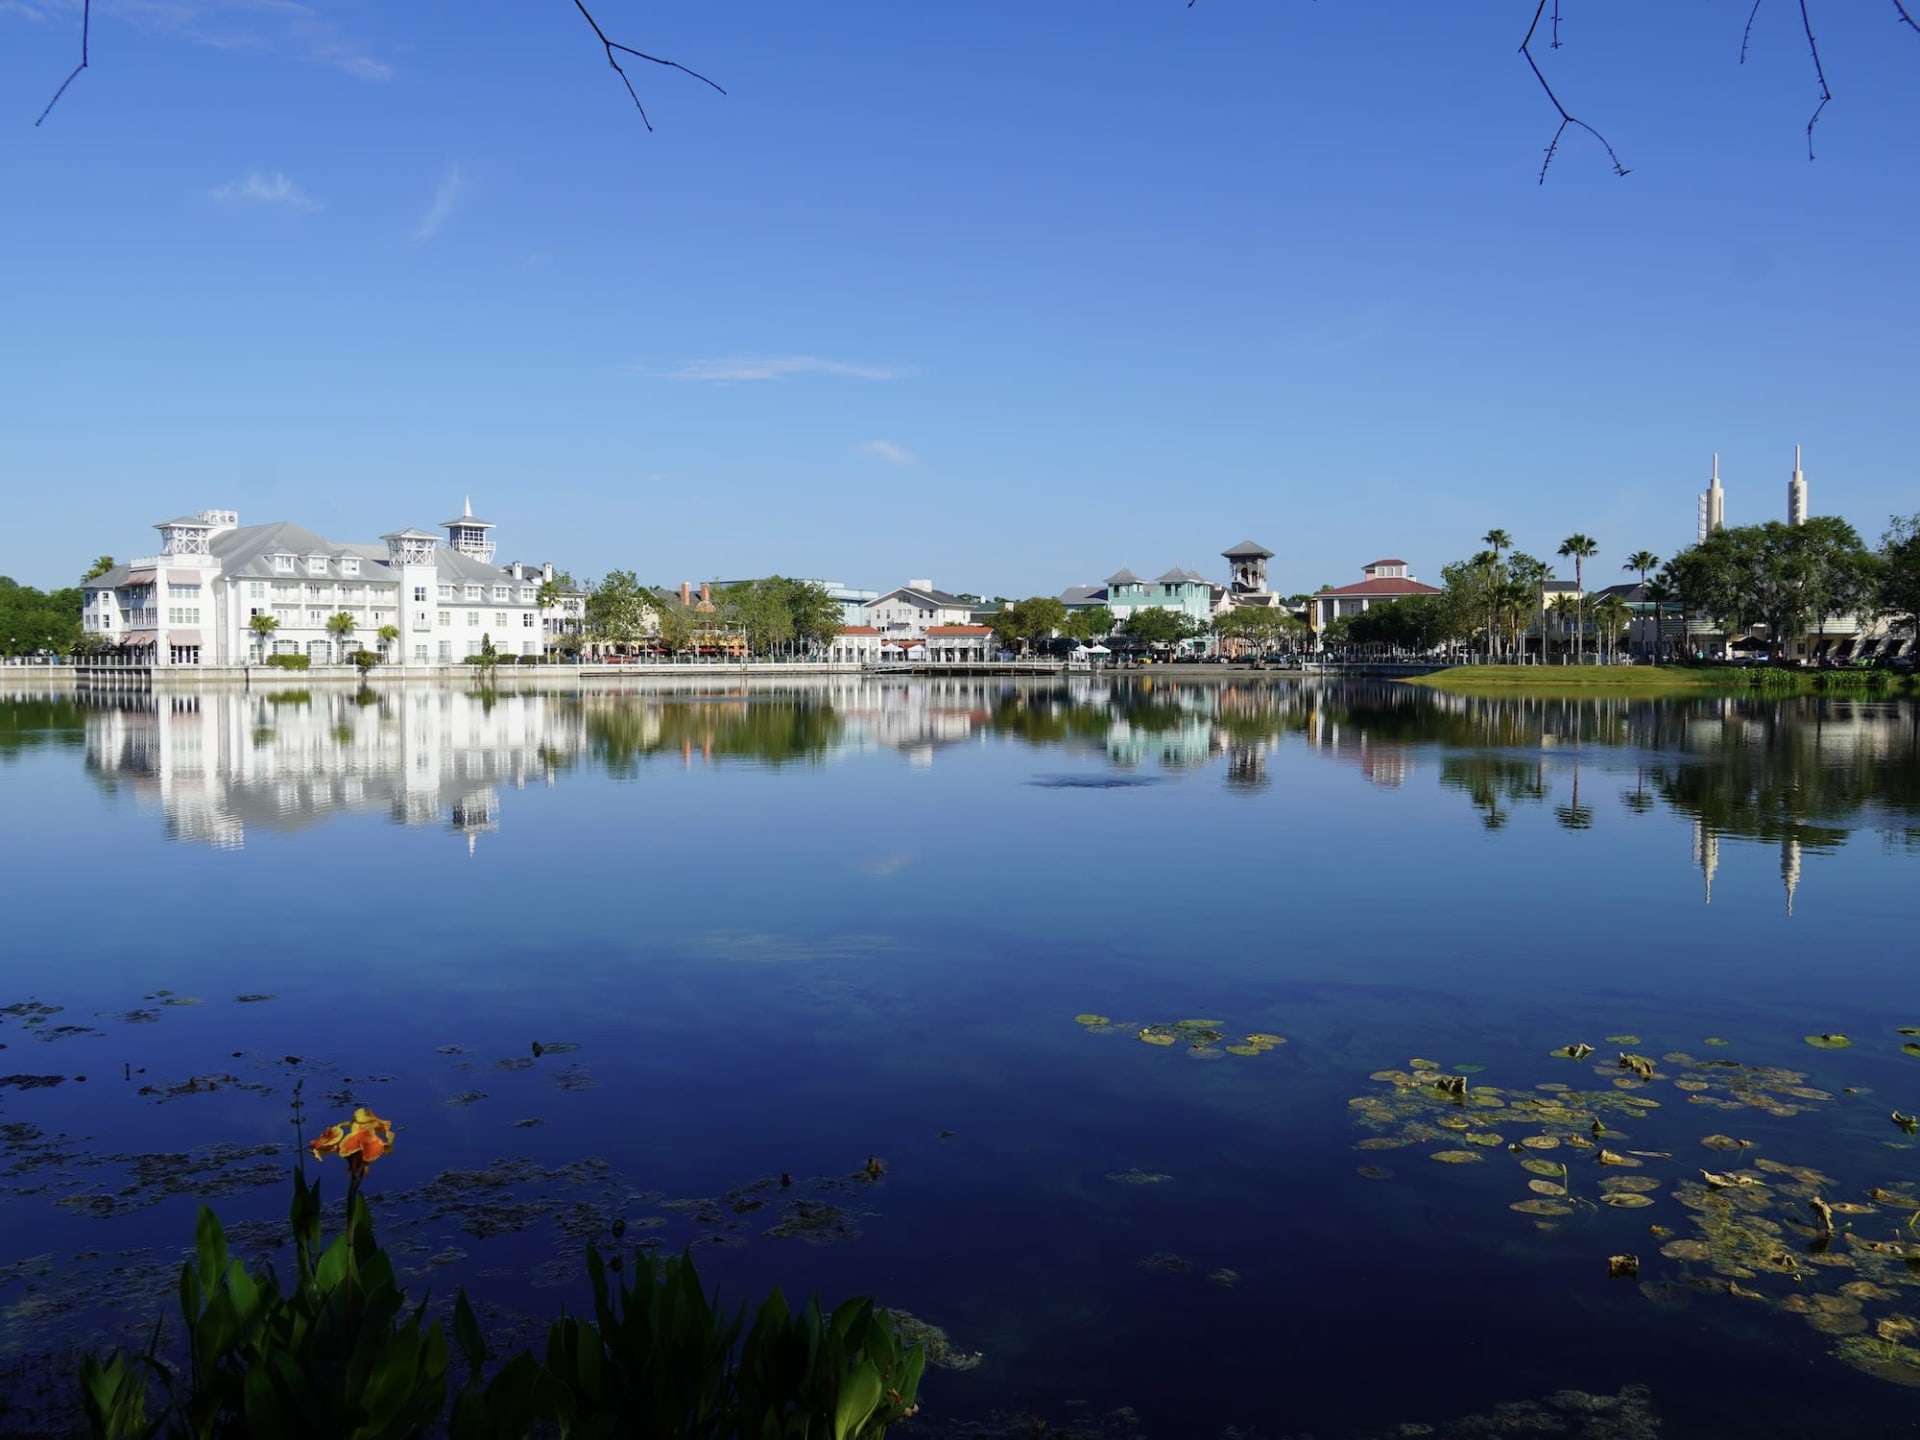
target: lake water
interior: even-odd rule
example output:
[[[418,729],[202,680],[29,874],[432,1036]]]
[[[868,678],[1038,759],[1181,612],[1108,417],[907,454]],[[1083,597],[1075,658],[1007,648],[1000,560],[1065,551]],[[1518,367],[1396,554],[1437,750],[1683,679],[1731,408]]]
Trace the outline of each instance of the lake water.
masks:
[[[1548,1433],[1753,1437],[1920,1434],[1917,1139],[1888,1117],[1920,1111],[1919,995],[1920,734],[1909,702],[1466,700],[1395,685],[1078,679],[1056,684],[850,679],[812,686],[564,696],[411,691],[215,694],[94,703],[0,698],[0,1007],[0,1358],[110,1334],[164,1311],[198,1199],[210,1195],[244,1253],[273,1258],[300,1079],[308,1135],[364,1102],[402,1128],[369,1180],[381,1233],[436,1298],[467,1284],[501,1342],[584,1297],[580,1247],[623,1217],[628,1237],[693,1251],[724,1293],[870,1293],[945,1330],[963,1367],[930,1369],[915,1433],[1030,1433],[1029,1412],[1061,1433],[1355,1437],[1423,1421],[1445,1434]],[[1638,1278],[1609,1279],[1609,1256],[1632,1253]],[[1837,1207],[1828,1242],[1806,1200]]]

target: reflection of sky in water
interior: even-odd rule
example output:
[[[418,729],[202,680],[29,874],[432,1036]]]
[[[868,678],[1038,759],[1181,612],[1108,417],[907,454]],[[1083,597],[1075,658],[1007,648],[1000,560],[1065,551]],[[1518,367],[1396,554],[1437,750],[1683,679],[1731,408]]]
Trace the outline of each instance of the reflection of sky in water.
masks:
[[[1672,1313],[1594,1277],[1615,1249],[1655,1255],[1647,1223],[1686,1224],[1678,1205],[1584,1215],[1548,1236],[1514,1213],[1510,1166],[1433,1166],[1418,1149],[1359,1156],[1346,1100],[1413,1055],[1488,1066],[1475,1080],[1523,1089],[1555,1079],[1549,1048],[1633,1032],[1653,1055],[1725,1036],[1729,1055],[1872,1091],[1797,1117],[1739,1116],[1742,1133],[1863,1188],[1914,1173],[1887,1108],[1920,1109],[1920,1062],[1900,1055],[1892,1027],[1920,1022],[1908,966],[1916,796],[1913,710],[1887,703],[1458,701],[1406,689],[920,683],[893,679],[742,696],[476,698],[460,694],[209,696],[139,709],[0,705],[0,841],[13,904],[1,1005],[35,997],[96,1032],[40,1043],[19,1016],[0,1024],[0,1072],[88,1076],[45,1090],[0,1089],[0,1123],[33,1123],[87,1158],[283,1140],[290,1077],[306,1074],[310,1130],[325,1122],[329,1090],[361,1095],[405,1128],[374,1177],[388,1194],[504,1157],[613,1167],[573,1198],[714,1197],[762,1176],[844,1177],[876,1153],[890,1163],[879,1186],[820,1191],[859,1216],[860,1240],[826,1247],[764,1237],[763,1211],[721,1209],[749,1243],[698,1252],[727,1289],[872,1290],[988,1353],[978,1371],[934,1375],[928,1392],[949,1415],[1011,1402],[1139,1404],[1160,1433],[1214,1434],[1227,1422],[1326,1435],[1549,1393],[1648,1382],[1677,1434],[1836,1434],[1834,1412],[1884,1434],[1902,1394],[1829,1360],[1830,1337],[1712,1296]],[[21,1171],[12,1146],[0,1258],[185,1242],[189,1194],[107,1223],[51,1202],[117,1188],[118,1164]],[[553,1308],[551,1215],[530,1231],[477,1241],[448,1220],[403,1232],[396,1239],[467,1256],[431,1274],[436,1294],[462,1280],[514,1307]],[[1138,1021],[1204,1016],[1289,1037],[1276,1053],[1207,1062],[1074,1025],[1083,1010]],[[1646,1133],[1663,1149],[1732,1123],[1671,1094]],[[25,1279],[0,1277],[0,1344],[35,1333]],[[673,1245],[726,1229],[635,1199]],[[269,1187],[220,1200],[225,1217],[278,1217],[285,1196]],[[236,1082],[158,1103],[139,1087],[230,1073]],[[1261,1381],[1281,1365],[1343,1380],[1305,1391]],[[1817,1029],[1855,1034],[1853,1051],[1816,1053],[1798,1038]],[[1751,1393],[1736,1403],[1705,1381],[1736,1364]],[[1162,1274],[1136,1262],[1171,1251],[1194,1269]],[[1174,1178],[1141,1187],[1104,1178],[1134,1168]],[[1366,1159],[1394,1169],[1391,1185],[1354,1176]],[[535,1040],[581,1047],[534,1058]]]

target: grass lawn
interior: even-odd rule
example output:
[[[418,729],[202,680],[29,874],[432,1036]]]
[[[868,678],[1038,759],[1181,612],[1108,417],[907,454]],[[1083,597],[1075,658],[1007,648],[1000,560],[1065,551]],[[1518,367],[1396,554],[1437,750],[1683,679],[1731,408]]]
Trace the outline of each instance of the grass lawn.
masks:
[[[1588,666],[1459,666],[1413,678],[1403,682],[1456,692],[1510,691],[1650,694],[1706,690],[1712,691],[1745,690],[1750,684],[1748,671],[1731,667],[1697,668],[1676,666],[1616,665]]]

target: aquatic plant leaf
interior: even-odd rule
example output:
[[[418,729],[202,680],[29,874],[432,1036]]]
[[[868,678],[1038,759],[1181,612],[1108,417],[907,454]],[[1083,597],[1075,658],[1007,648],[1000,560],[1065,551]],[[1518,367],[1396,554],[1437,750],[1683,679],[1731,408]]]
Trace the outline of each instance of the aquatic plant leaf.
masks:
[[[1815,1035],[1808,1035],[1803,1038],[1807,1044],[1816,1048],[1830,1050],[1848,1048],[1854,1043],[1846,1035],[1835,1032],[1825,1032]]]
[[[1702,1043],[1709,1046],[1720,1047],[1728,1046],[1730,1042],[1724,1038],[1715,1036],[1705,1038]]]
[[[1650,1193],[1661,1188],[1662,1183],[1659,1179],[1648,1176],[1625,1175],[1609,1177],[1599,1182],[1602,1189],[1613,1191],[1637,1193]]]
[[[1631,1254],[1619,1254],[1608,1257],[1608,1273],[1610,1278],[1633,1278],[1638,1276],[1640,1265],[1639,1256]]]
[[[1455,1073],[1468,1076],[1484,1072],[1487,1067],[1481,1064],[1469,1063],[1455,1064],[1452,1068]]]
[[[1556,1057],[1577,1060],[1584,1059],[1594,1053],[1594,1047],[1588,1044],[1575,1042],[1562,1047],[1551,1053]]]
[[[1228,1054],[1246,1057],[1257,1056],[1266,1052],[1266,1047],[1251,1045],[1236,1044],[1224,1046],[1224,1050]]]
[[[1470,1144],[1490,1148],[1501,1146],[1504,1142],[1504,1137],[1499,1134],[1491,1132],[1469,1132],[1463,1138]]]
[[[1176,1022],[1177,1028],[1202,1029],[1219,1029],[1226,1023],[1218,1019],[1187,1019]]]
[[[1414,1058],[1409,1061],[1409,1068],[1415,1071],[1428,1072],[1438,1071],[1442,1067],[1436,1062],[1428,1059]]]
[[[1903,1053],[1913,1056],[1920,1057],[1920,1042],[1909,1041],[1902,1044],[1901,1048]]]
[[[1617,1045],[1632,1046],[1642,1043],[1640,1036],[1629,1034],[1613,1035],[1604,1037],[1607,1043]]]
[[[1617,1208],[1642,1208],[1654,1204],[1653,1199],[1645,1194],[1628,1191],[1610,1191],[1600,1195],[1601,1203]]]
[[[1550,1135],[1538,1135],[1523,1138],[1519,1143],[1529,1149],[1546,1151],[1559,1148],[1561,1144],[1560,1138]]]
[[[1597,1163],[1608,1166],[1633,1167],[1638,1167],[1642,1164],[1640,1160],[1605,1149],[1601,1149],[1596,1157]]]
[[[1545,1198],[1537,1198],[1510,1203],[1508,1208],[1519,1213],[1543,1217],[1564,1217],[1574,1213],[1572,1207],[1559,1201]]]
[[[1147,1185],[1163,1183],[1173,1180],[1171,1175],[1158,1172],[1146,1172],[1136,1168],[1124,1171],[1108,1172],[1103,1178],[1114,1183],[1132,1185]]]
[[[1710,1258],[1710,1250],[1706,1242],[1695,1239],[1674,1239],[1663,1245],[1660,1253],[1668,1258],[1692,1262],[1703,1262]]]
[[[1145,1043],[1158,1046],[1172,1046],[1178,1038],[1170,1026],[1144,1026],[1137,1034],[1137,1039]]]
[[[1394,1179],[1394,1173],[1390,1168],[1372,1164],[1367,1164],[1356,1167],[1356,1173],[1369,1180],[1382,1181]]]
[[[1567,1194],[1567,1190],[1564,1185],[1544,1179],[1535,1179],[1528,1182],[1528,1188],[1535,1193],[1548,1196],[1563,1196]]]
[[[1280,1035],[1264,1032],[1258,1032],[1245,1036],[1247,1043],[1265,1047],[1273,1047],[1287,1043],[1286,1038]]]
[[[1084,1026],[1105,1026],[1112,1023],[1109,1017],[1088,1012],[1080,1014],[1075,1017],[1075,1023]]]
[[[1429,1157],[1435,1161],[1447,1164],[1462,1164],[1483,1161],[1486,1157],[1478,1151],[1458,1150],[1446,1150],[1432,1153]]]
[[[1531,1173],[1542,1176],[1559,1176],[1562,1172],[1562,1166],[1555,1162],[1537,1158],[1529,1157],[1521,1161],[1522,1167]]]

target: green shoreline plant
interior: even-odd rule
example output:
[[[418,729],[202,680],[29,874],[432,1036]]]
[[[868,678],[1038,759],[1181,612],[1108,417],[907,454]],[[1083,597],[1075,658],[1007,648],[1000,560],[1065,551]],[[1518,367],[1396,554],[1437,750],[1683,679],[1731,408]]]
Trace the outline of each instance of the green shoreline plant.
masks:
[[[406,1297],[378,1240],[359,1183],[385,1146],[367,1142],[350,1160],[346,1227],[323,1241],[320,1184],[296,1165],[290,1218],[298,1271],[285,1291],[271,1265],[252,1270],[229,1254],[224,1229],[210,1208],[199,1209],[194,1258],[182,1265],[178,1294],[186,1335],[184,1372],[161,1358],[161,1321],[144,1349],[87,1357],[78,1378],[89,1433],[98,1440],[224,1440],[251,1435],[306,1440],[396,1440],[443,1433],[453,1440],[517,1440],[536,1435],[603,1437],[634,1435],[711,1440],[872,1440],[913,1412],[927,1351],[904,1343],[892,1316],[863,1297],[823,1313],[816,1299],[795,1312],[777,1289],[755,1309],[751,1326],[705,1291],[690,1256],[586,1254],[593,1313],[554,1320],[543,1354],[519,1351],[488,1372],[486,1340],[464,1290],[457,1293],[451,1319],[453,1346],[467,1369],[464,1384],[452,1386],[446,1325]]]

